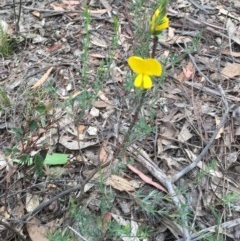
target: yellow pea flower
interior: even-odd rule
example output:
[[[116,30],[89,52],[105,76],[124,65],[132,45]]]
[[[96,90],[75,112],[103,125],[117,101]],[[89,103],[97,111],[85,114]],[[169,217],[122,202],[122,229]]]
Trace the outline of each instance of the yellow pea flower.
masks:
[[[162,67],[160,63],[155,59],[152,58],[144,59],[140,57],[136,56],[132,56],[128,58],[128,63],[130,67],[137,75],[136,79],[135,77],[134,86],[137,88],[146,89],[150,89],[152,86],[152,81],[150,76],[160,76],[162,72]]]
[[[151,19],[151,21],[150,26],[152,35],[153,34],[158,34],[163,30],[169,27],[169,20],[166,13],[164,16],[160,11],[158,8],[154,13]]]

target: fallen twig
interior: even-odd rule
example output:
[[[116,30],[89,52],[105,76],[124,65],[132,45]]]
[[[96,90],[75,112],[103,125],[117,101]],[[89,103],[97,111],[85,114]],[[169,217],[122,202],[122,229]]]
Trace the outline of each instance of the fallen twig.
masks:
[[[218,89],[219,93],[221,96],[226,110],[224,114],[220,123],[214,132],[208,143],[196,159],[189,165],[178,173],[172,177],[169,177],[163,172],[160,169],[149,157],[145,151],[139,148],[135,145],[130,145],[127,149],[131,155],[135,155],[135,159],[140,163],[167,189],[172,198],[173,202],[179,211],[182,211],[184,204],[186,204],[186,201],[183,195],[175,193],[176,188],[174,184],[177,180],[189,172],[194,169],[201,160],[205,154],[206,154],[213,143],[219,131],[224,125],[226,121],[229,114],[229,108],[225,93],[219,84]],[[191,240],[190,234],[188,228],[188,221],[186,216],[182,214],[181,219],[183,223],[182,227],[178,227],[183,234],[185,241]]]
[[[193,82],[187,81],[186,81],[182,84],[190,86],[194,88],[205,92],[211,95],[217,96],[221,96],[221,93],[218,91],[205,86],[204,84],[200,83]],[[232,95],[225,94],[226,98],[226,99],[236,102],[240,102],[240,98],[237,97]],[[168,74],[168,76],[179,83],[179,79],[178,81],[173,75]]]
[[[79,10],[52,10],[46,9],[36,8],[24,6],[23,5],[23,9],[33,11],[35,11],[49,13],[56,14],[71,13],[79,13]]]
[[[194,241],[201,240],[210,232],[216,232],[216,230],[221,230],[229,228],[232,228],[240,224],[240,218],[236,219],[231,221],[225,222],[221,224],[216,225],[203,229],[196,233],[192,235],[191,236],[191,241]],[[184,241],[184,239],[181,239],[177,241]],[[222,230],[221,233],[223,233]]]
[[[217,9],[208,6],[204,6],[199,4],[193,0],[188,0],[189,2],[197,8],[204,12],[204,13],[208,13],[207,9],[210,10],[215,10]]]
[[[42,203],[38,206],[31,212],[28,213],[21,218],[18,222],[22,222],[27,220],[28,218],[33,216],[40,212],[43,209],[48,206],[55,201],[64,196],[73,192],[79,191],[80,189],[82,196],[84,193],[84,187],[94,176],[99,170],[99,169],[97,166],[96,168],[82,184],[79,184],[74,187],[73,187],[62,192],[45,202]],[[103,168],[109,165],[110,162],[107,162],[100,166],[100,168]]]
[[[214,86],[217,85],[211,81],[199,68],[196,63],[193,56],[189,53],[188,55],[191,60],[191,62],[192,62],[194,66],[202,77],[205,78],[206,81]]]
[[[169,13],[173,16],[175,16],[175,15],[179,18],[183,19],[189,23],[189,27],[193,29],[197,29],[204,28],[205,30],[210,32],[214,34],[228,39],[229,37],[225,34],[214,29],[218,29],[222,31],[226,31],[226,28],[222,27],[209,23],[206,20],[205,22],[188,16],[188,15],[174,11],[170,11],[169,9]],[[193,25],[195,26],[192,26]]]
[[[219,130],[223,127],[226,122],[227,118],[229,115],[229,107],[226,98],[225,94],[221,86],[219,84],[218,88],[220,93],[221,93],[223,102],[225,106],[225,112],[223,116],[221,121],[214,132],[208,143],[202,151],[194,161],[189,165],[172,177],[172,179],[171,179],[173,183],[177,181],[180,178],[195,168],[201,160],[206,154],[213,143],[216,137],[219,132]]]
[[[176,188],[169,177],[167,177],[165,173],[161,171],[161,170],[150,158],[145,151],[139,148],[135,145],[130,145],[132,146],[127,147],[128,152],[135,156],[135,159],[145,167],[163,186],[167,189],[169,194],[170,194],[174,204],[179,211],[181,212],[186,201],[184,197],[180,194],[175,193]],[[182,215],[181,218],[182,223],[182,227],[178,226],[177,228],[182,232],[185,241],[189,241],[190,240],[190,236],[188,228],[188,221],[186,216]]]
[[[11,230],[19,239],[23,241],[27,241],[27,239],[17,230],[10,224],[6,222],[1,219],[0,220],[0,224],[2,225],[9,230]]]

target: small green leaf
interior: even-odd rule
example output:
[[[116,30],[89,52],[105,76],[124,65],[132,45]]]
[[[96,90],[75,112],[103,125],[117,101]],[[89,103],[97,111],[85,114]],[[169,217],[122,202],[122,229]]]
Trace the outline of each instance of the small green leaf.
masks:
[[[47,165],[62,165],[66,164],[68,160],[68,156],[69,156],[68,154],[58,153],[55,153],[51,154],[47,154],[45,158],[43,163]],[[23,162],[24,161],[25,161],[25,159],[23,160],[18,158],[13,160],[15,163],[19,163],[19,164]],[[30,157],[27,161],[28,165],[32,165],[33,163],[33,159],[31,158]]]
[[[47,154],[46,158],[45,159],[44,163],[48,165],[62,165],[66,164],[68,160],[68,156],[69,156],[68,154],[58,153],[54,153],[52,154]]]
[[[43,165],[44,161],[44,157],[42,156],[40,152],[36,154],[33,158],[33,163],[35,167],[36,173],[38,177],[42,177],[44,176]]]
[[[38,124],[35,120],[31,120],[29,124],[29,128],[31,132],[37,130],[38,128]]]
[[[4,90],[0,88],[0,110],[1,110],[11,105],[10,99],[9,98],[7,94]]]
[[[45,105],[41,103],[39,104],[35,107],[35,110],[41,114],[44,114],[45,113],[47,109]]]

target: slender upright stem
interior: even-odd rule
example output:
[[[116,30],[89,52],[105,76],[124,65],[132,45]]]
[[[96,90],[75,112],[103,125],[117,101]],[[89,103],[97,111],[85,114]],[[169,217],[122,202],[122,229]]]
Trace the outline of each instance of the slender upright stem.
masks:
[[[119,155],[123,148],[126,143],[128,143],[130,136],[132,132],[133,128],[135,125],[138,119],[140,111],[141,111],[141,106],[142,108],[144,98],[146,94],[146,90],[144,90],[141,94],[140,101],[134,113],[133,119],[127,132],[125,135],[123,140],[115,152],[114,156],[113,160],[114,159]]]
[[[152,49],[151,58],[155,58],[157,45],[158,41],[158,36],[154,35],[153,40],[153,45]]]
[[[134,116],[127,133],[125,135],[123,140],[119,146],[118,145],[117,149],[114,154],[113,159],[117,158],[120,153],[124,148],[124,145],[129,142],[129,139],[132,132],[133,128],[134,127],[136,123],[139,118],[139,114],[143,105],[145,96],[146,94],[146,90],[142,90],[144,91],[141,94],[140,101],[134,113]],[[153,45],[152,49],[151,58],[153,58],[155,57],[158,40],[158,38],[159,37],[155,36],[153,38]]]

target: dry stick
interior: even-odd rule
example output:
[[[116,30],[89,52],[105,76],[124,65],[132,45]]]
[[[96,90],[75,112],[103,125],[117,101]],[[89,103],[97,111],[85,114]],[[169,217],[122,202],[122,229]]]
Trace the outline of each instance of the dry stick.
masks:
[[[140,149],[134,144],[126,148],[131,155],[135,155],[136,157],[135,159],[145,167],[151,174],[153,176],[167,189],[169,194],[170,194],[174,204],[180,212],[183,209],[181,204],[185,204],[186,202],[184,197],[180,194],[176,194],[175,190],[176,188],[172,182],[171,183],[171,178],[167,177],[165,173],[150,159],[148,155],[144,150]],[[179,226],[180,225],[177,226],[179,230],[181,230],[182,233],[185,241],[190,240],[190,236],[189,232],[187,228],[188,225],[187,218],[183,216],[181,216],[182,224],[183,222],[183,227]]]
[[[199,4],[193,0],[188,0],[189,2],[197,8],[201,10],[205,13],[208,13],[207,9],[211,10],[215,10],[215,8],[207,7],[206,5],[206,7],[202,5]]]
[[[229,221],[216,225],[203,229],[196,233],[191,236],[191,241],[194,241],[201,240],[210,232],[216,232],[216,230],[220,229],[224,230],[225,229],[229,229],[234,227],[240,224],[240,218],[236,219],[231,221]],[[181,239],[178,241],[186,241],[182,239]]]
[[[228,36],[222,33],[215,30],[216,29],[222,30],[226,30],[225,28],[212,24],[211,24],[206,21],[195,19],[190,17],[185,14],[182,14],[178,15],[178,16],[183,18],[187,20],[195,25],[196,25],[196,29],[198,27],[202,28],[200,27],[206,27],[205,29],[215,34],[228,38]]]
[[[155,174],[154,176],[166,187],[169,193],[172,197],[172,199],[177,208],[181,211],[182,207],[181,204],[184,203],[184,199],[181,195],[177,195],[175,191],[175,188],[173,183],[197,166],[197,165],[205,154],[206,154],[208,150],[214,141],[219,131],[224,125],[228,116],[229,112],[229,109],[225,94],[223,90],[219,84],[218,88],[220,93],[221,93],[222,97],[226,110],[224,115],[220,123],[216,129],[209,142],[200,154],[193,162],[193,163],[188,166],[184,169],[171,178],[167,178],[165,174],[156,170],[160,169],[150,161],[149,160],[144,162],[145,166],[150,172],[151,174]],[[184,237],[184,240],[187,241],[191,240],[190,236],[189,231],[186,227],[188,222],[187,217],[183,215],[182,217],[181,215],[181,219],[183,222],[183,226],[181,229],[182,232]],[[140,161],[141,162],[139,157],[138,161]]]
[[[205,85],[201,83],[189,82],[187,81],[182,84],[187,85],[199,90],[203,91],[207,93],[215,96],[218,95],[216,96],[221,96],[221,94],[217,91],[205,86],[203,86]],[[237,96],[229,95],[230,94],[226,95],[226,98],[229,100],[237,102],[240,102],[240,98],[236,97]],[[167,75],[173,79],[178,81],[179,84],[179,81],[173,76],[171,75]]]
[[[80,237],[80,239],[84,241],[89,241],[87,239],[82,236],[82,235],[73,228],[69,226],[68,227],[69,229],[73,231],[76,235]]]
[[[33,210],[33,211],[28,213],[22,217],[19,221],[25,221],[30,217],[37,214],[38,213],[43,209],[49,205],[53,202],[62,197],[73,192],[75,192],[81,190],[81,195],[83,195],[84,191],[84,187],[93,177],[99,170],[99,168],[96,168],[90,175],[82,184],[76,185],[76,186],[66,190],[60,193],[47,201],[42,203]],[[107,167],[110,162],[107,162],[100,166],[100,168],[102,168]]]
[[[169,179],[152,161],[145,157],[146,158],[145,160],[140,158],[137,159],[140,163],[144,165],[149,172],[166,187],[169,193],[172,197],[172,199],[176,207],[181,211],[182,207],[181,204],[184,203],[184,199],[182,195],[177,195],[175,191],[175,187],[173,183],[187,173],[197,166],[197,165],[204,155],[205,155],[215,139],[219,131],[224,125],[228,116],[229,110],[229,109],[225,94],[223,90],[219,84],[218,88],[225,106],[226,110],[226,111],[219,125],[216,129],[214,133],[209,142],[197,158],[190,165],[171,178]],[[182,232],[184,237],[184,240],[187,241],[191,240],[189,232],[190,231],[186,228],[187,226],[188,221],[186,216],[181,216],[181,218],[183,222],[183,226],[181,229]],[[132,153],[134,153],[138,157],[139,153],[143,154],[142,152],[135,147],[135,148],[132,146],[127,149]]]
[[[190,17],[185,14],[178,13],[177,16],[178,18],[182,18],[195,25],[195,30],[196,28],[200,28],[204,27],[204,29],[214,34],[228,39],[228,36],[220,32],[215,30],[215,29],[219,29],[220,30],[225,31],[226,29],[209,23],[205,21],[205,22],[200,20],[200,21],[196,19],[194,19]]]
[[[182,209],[181,203],[185,203],[184,198],[182,195],[177,195],[175,191],[175,188],[171,181],[165,174],[163,176],[161,171],[160,174],[161,177],[157,176],[163,181],[161,183],[166,187],[168,191],[171,196],[174,203],[178,210],[181,211]],[[181,230],[185,241],[190,241],[190,236],[188,228],[188,221],[186,216],[182,215],[181,218],[181,219],[183,223],[183,227],[180,228]],[[153,41],[153,47],[151,57],[153,58],[155,57],[156,47],[157,49],[158,37],[156,36],[154,36]]]
[[[20,22],[22,7],[22,0],[20,0],[19,10],[18,14],[17,18],[18,16],[16,24],[16,32],[18,33],[20,30],[19,24]]]
[[[60,14],[65,13],[79,13],[79,10],[59,10],[61,11],[57,10],[52,10],[46,9],[36,8],[23,6],[23,9],[33,11],[43,12],[50,13],[56,13]]]
[[[206,81],[214,86],[217,85],[211,81],[199,68],[196,63],[194,58],[191,53],[186,54],[188,55],[192,62],[194,66],[202,77],[206,79]],[[185,48],[187,48],[187,44],[188,43],[184,42]]]
[[[27,241],[27,239],[17,230],[10,224],[6,222],[4,222],[4,221],[0,219],[0,224],[7,228],[7,229],[12,231],[14,234],[15,232],[15,234],[19,239],[23,241]]]
[[[138,119],[140,111],[141,111],[141,106],[142,108],[144,98],[146,94],[146,93],[145,89],[143,93],[141,93],[141,95],[140,102],[137,107],[134,113],[134,116],[129,128],[126,134],[125,135],[123,140],[118,147],[114,154],[112,158],[112,160],[115,160],[124,148],[124,144],[125,145],[128,143],[130,135],[131,135],[132,130],[136,123]]]
[[[169,193],[172,197],[172,199],[177,208],[181,213],[181,211],[185,211],[186,207],[183,206],[179,199],[181,197],[182,200],[183,198],[183,196],[182,195],[178,195],[175,191],[174,185],[173,184],[171,180],[167,179],[165,181],[165,185],[169,192]],[[188,227],[188,220],[187,215],[184,215],[184,214],[180,217],[183,223],[183,227],[181,229],[185,241],[191,241],[190,235],[189,231],[187,227]],[[186,212],[182,212],[184,213]]]
[[[162,183],[167,189],[172,198],[173,201],[178,210],[181,211],[182,209],[181,203],[185,203],[184,201],[184,197],[181,195],[177,195],[175,191],[175,188],[172,183],[171,179],[167,178],[166,179],[166,175],[162,176],[164,175],[161,175]],[[185,241],[190,241],[190,236],[188,228],[188,221],[186,216],[182,214],[181,219],[183,223],[183,227],[181,227],[181,230]],[[151,57],[153,58],[155,57],[156,47],[157,49],[158,37],[156,36],[154,36],[153,41],[153,47]],[[163,177],[165,176],[165,178]],[[181,202],[180,200],[181,198]]]
[[[229,108],[224,91],[220,85],[218,85],[219,92],[221,93],[224,104],[226,109],[221,121],[214,132],[208,143],[199,155],[193,162],[178,173],[172,177],[171,181],[173,183],[196,167],[201,160],[206,154],[213,143],[220,130],[224,125],[226,122],[227,118],[229,114]]]
[[[200,70],[195,61],[193,56],[189,53],[188,55],[192,62],[194,66],[202,77],[204,77],[207,81],[208,82],[214,86],[215,86],[215,83],[214,83]]]

